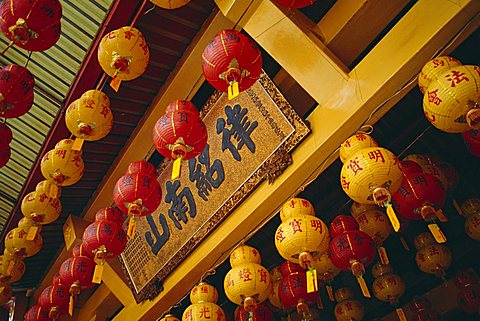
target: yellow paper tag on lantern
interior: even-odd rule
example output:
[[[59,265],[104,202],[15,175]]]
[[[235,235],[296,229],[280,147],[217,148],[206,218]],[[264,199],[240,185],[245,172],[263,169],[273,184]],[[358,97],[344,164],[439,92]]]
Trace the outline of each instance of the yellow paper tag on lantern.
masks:
[[[431,223],[433,224],[428,224],[428,227],[431,233],[434,237],[437,243],[444,243],[448,240],[447,239],[444,234],[436,223]]]
[[[182,162],[182,157],[178,158],[174,161],[172,171],[172,175],[171,179],[174,180],[180,177],[181,166]]]
[[[389,264],[389,260],[388,255],[386,249],[382,246],[378,248],[378,252],[380,259],[381,263],[384,265],[385,265]]]
[[[324,307],[323,303],[320,296],[318,296],[317,301],[317,306],[319,309],[323,309]]]
[[[127,233],[128,237],[131,239],[133,239],[135,234],[136,228],[136,222],[134,216],[131,216],[129,222]]]
[[[400,236],[400,240],[405,250],[406,251],[410,251],[410,248],[408,244],[403,236]]]
[[[34,240],[38,231],[38,226],[31,226],[29,230],[27,235],[26,240],[30,241]]]
[[[307,293],[309,293],[316,292],[318,288],[317,280],[317,276],[316,269],[312,268],[306,272],[307,288]]]
[[[92,283],[99,284],[101,284],[103,272],[104,266],[102,265],[96,265],[94,272],[93,278],[92,279]]]
[[[228,100],[229,100],[233,99],[239,95],[239,86],[238,82],[234,82],[230,84],[228,88]]]
[[[439,209],[436,211],[436,215],[438,219],[442,222],[448,222],[448,218],[445,215],[441,209]]]
[[[70,316],[73,316],[74,300],[73,295],[70,295],[69,303],[69,307],[68,312]]]
[[[395,232],[398,232],[400,229],[400,223],[397,217],[391,204],[388,204],[386,208],[386,212],[392,226]]]
[[[326,287],[329,299],[331,300],[329,301],[335,302],[335,299],[333,289],[331,285],[327,285]]]
[[[52,198],[58,198],[58,192],[59,190],[57,186],[52,184],[50,187],[49,192],[49,196]]]
[[[72,150],[77,151],[81,151],[84,141],[84,139],[80,138],[76,137],[78,138],[75,138],[74,142],[71,148]]]
[[[402,308],[398,308],[396,310],[397,316],[398,316],[400,321],[408,321],[408,320]]]
[[[362,294],[365,296],[363,297],[371,298],[371,295],[367,285],[365,281],[362,276],[358,276],[357,279],[358,284],[359,284],[362,291]]]
[[[461,208],[456,200],[453,200],[453,204],[455,208],[458,213],[458,214],[463,216],[463,212],[462,212]]]
[[[120,86],[122,81],[121,80],[119,77],[115,76],[113,76],[115,77],[111,80],[110,85],[112,89],[116,92],[118,92]]]
[[[15,266],[15,262],[14,260],[10,260],[10,261],[7,267],[7,271],[6,272],[7,276],[10,276]]]

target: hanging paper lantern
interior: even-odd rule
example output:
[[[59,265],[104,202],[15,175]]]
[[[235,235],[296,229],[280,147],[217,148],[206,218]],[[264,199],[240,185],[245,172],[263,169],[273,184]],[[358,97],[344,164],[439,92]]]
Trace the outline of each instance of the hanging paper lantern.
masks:
[[[3,140],[5,143],[10,144],[13,138],[13,134],[10,128],[8,127],[6,123],[2,122],[0,122],[0,140]]]
[[[414,241],[416,249],[418,250],[415,257],[417,265],[422,272],[436,275],[443,278],[445,276],[445,272],[452,262],[452,256],[450,250],[445,245],[437,244],[431,233],[422,233],[415,238]]]
[[[357,134],[350,137],[341,144],[339,151],[340,160],[344,163],[346,159],[350,158],[354,154],[361,150],[361,149],[373,147],[378,147],[377,143],[370,135],[364,134]]]
[[[49,315],[48,311],[47,310],[38,305],[34,305],[26,312],[24,321],[51,321],[51,320],[48,315]]]
[[[100,65],[107,75],[115,79],[122,81],[132,80],[138,77],[144,73],[149,63],[149,56],[150,58],[149,48],[142,33],[137,29],[131,26],[127,26],[112,31],[103,37],[99,45],[98,54],[98,58]],[[117,90],[119,89],[112,84],[112,87]]]
[[[282,222],[286,221],[288,218],[299,215],[315,215],[315,211],[313,206],[308,200],[301,198],[291,198],[290,200],[284,203],[280,210],[280,217]]]
[[[250,38],[233,29],[227,29],[220,32],[212,39],[205,49],[202,55],[202,69],[206,80],[216,89],[222,92],[228,92],[229,99],[236,97],[241,92],[248,89],[256,82],[260,75],[262,66],[262,59],[261,52]]]
[[[474,129],[480,129],[480,109],[477,103],[480,92],[480,66],[456,66],[449,69],[432,80],[426,91],[423,101],[424,111],[425,115],[432,125],[441,130],[450,133],[459,133]]]
[[[14,64],[12,65],[7,65],[0,70],[0,117],[7,118],[17,118],[27,113],[33,105],[34,95],[34,91],[33,91],[35,80],[33,75],[25,67]],[[3,4],[4,4],[10,1],[4,1]]]
[[[123,251],[126,245],[127,239],[126,234],[122,227],[111,221],[103,220],[94,222],[85,228],[83,235],[83,248],[87,253],[91,253],[95,257],[95,261],[99,260],[103,261],[120,255]]]
[[[18,227],[9,231],[5,238],[5,247],[8,252],[15,255],[19,257],[29,257],[37,254],[40,250],[43,244],[43,239],[38,232],[33,240],[27,240],[29,229],[22,227]]]
[[[318,288],[311,289],[314,291],[307,291],[307,283],[306,270],[301,269],[300,271],[297,271],[284,276],[279,285],[279,295],[282,305],[288,310],[296,309],[299,314],[306,318],[310,316],[309,305],[314,304],[319,297]]]
[[[353,217],[355,217],[367,210],[374,210],[378,208],[373,204],[364,204],[356,202],[353,202],[350,209],[350,212]]]
[[[86,256],[90,258],[94,258],[94,253],[89,252],[85,247],[84,243],[79,243],[74,246],[72,250],[72,255],[73,257]]]
[[[30,232],[31,228],[34,227],[37,229],[36,233],[34,234],[41,232],[43,226],[38,223],[33,221],[33,220],[26,217],[24,217],[18,222],[17,226],[21,228],[24,228]]]
[[[462,136],[467,149],[472,155],[476,157],[480,157],[480,131],[478,130],[470,130],[468,131],[462,132]]]
[[[351,289],[345,288],[341,288],[335,292],[335,298],[338,303],[337,304],[334,309],[334,315],[337,321],[361,321],[365,315],[364,308],[360,301],[354,299],[354,295]]]
[[[63,314],[68,313],[69,299],[69,295],[68,288],[62,285],[51,285],[45,288],[40,295],[38,300],[38,304],[43,308],[49,311],[48,314],[50,319],[57,319]]]
[[[413,313],[413,321],[436,321],[440,320],[439,314],[433,310],[430,303],[426,298],[422,297],[415,297],[410,304],[410,309]]]
[[[157,6],[158,6],[165,9],[176,9],[184,6],[190,2],[190,0],[149,0],[153,3]]]
[[[315,269],[317,273],[317,278],[323,282],[326,286],[327,292],[329,297],[331,301],[335,301],[332,285],[333,279],[342,271],[334,265],[330,258],[329,250],[319,256],[315,257],[314,261],[313,261],[312,265]]]
[[[480,282],[473,272],[469,271],[459,271],[455,276],[453,280],[454,284],[458,289],[457,300],[458,306],[464,311],[468,313],[473,314],[478,313],[480,308]]]
[[[118,180],[114,188],[113,194],[114,200],[118,208],[124,213],[130,215],[130,221],[128,229],[128,236],[132,239],[135,233],[135,218],[148,215],[159,207],[162,197],[162,191],[156,177],[142,171],[138,171],[132,172],[128,169],[127,173]],[[131,167],[138,168],[137,162],[147,163],[145,160],[132,162]]]
[[[43,180],[38,183],[36,187],[35,191],[41,194],[47,194],[49,197],[59,199],[61,195],[61,188],[52,182],[47,180]]]
[[[62,9],[60,1],[56,0],[43,0],[39,1],[19,0],[4,0],[0,8],[2,15],[0,22],[0,27],[8,39],[12,41],[19,47],[28,51],[43,51],[48,49],[54,45],[58,40],[61,34],[61,25]]]
[[[121,211],[116,207],[105,207],[107,208],[102,208],[98,211],[97,212],[95,216],[95,221],[100,221],[105,220],[112,221],[119,225],[120,226],[122,226],[125,220],[125,217]]]
[[[77,137],[89,141],[96,141],[105,137],[111,130],[113,123],[113,115],[110,109],[110,101],[107,95],[98,90],[89,90],[82,95],[79,99],[71,103],[68,107],[65,114],[65,120],[68,130]]]
[[[468,199],[462,203],[461,207],[461,211],[464,217],[469,217],[479,212],[480,212],[480,198],[471,198],[473,199]]]
[[[302,8],[311,5],[317,1],[318,0],[276,0],[274,1],[281,5],[288,8]]]
[[[9,146],[5,141],[1,140],[0,141],[0,168],[6,165],[8,162],[11,156],[11,150]]]
[[[365,272],[365,267],[369,265],[373,260],[375,256],[375,248],[372,239],[365,233],[359,230],[359,226],[353,217],[349,216],[340,215],[335,217],[330,226],[330,234],[332,238],[330,245],[330,257],[333,264],[340,269],[347,271],[351,271],[356,277],[362,289],[363,296],[370,297],[370,293],[362,276]]]
[[[0,306],[5,304],[8,303],[11,299],[13,295],[12,289],[10,285],[8,283],[0,282]]]
[[[442,161],[436,157],[431,155],[412,154],[405,157],[402,162],[407,160],[414,162],[421,167],[423,173],[429,174],[435,176],[441,183],[445,190],[448,190],[450,185],[449,180],[447,176],[442,167]]]
[[[10,254],[6,251],[4,255],[0,256],[0,282],[4,282],[13,283],[19,281],[23,276],[26,270],[26,266],[23,260],[17,258]]]
[[[441,56],[433,59],[426,63],[422,69],[418,77],[418,83],[420,91],[424,94],[426,90],[432,81],[432,80],[436,79],[439,75],[450,69],[454,67],[461,66],[461,62],[455,58],[448,56]]]
[[[44,155],[41,161],[41,170],[44,178],[60,186],[69,186],[75,184],[82,178],[84,171],[84,164],[81,151],[74,150],[72,149],[74,141],[75,140],[65,139],[57,143],[54,149],[51,150]]]
[[[273,317],[272,313],[267,307],[262,304],[256,306],[252,313],[251,313],[243,308],[245,307],[240,306],[235,309],[234,316],[234,320],[237,321],[272,321]]]
[[[46,193],[34,191],[26,195],[23,199],[21,205],[21,210],[24,216],[32,220],[37,223],[44,224],[49,224],[57,220],[61,213],[62,207],[60,201],[56,198],[49,197]]]
[[[479,241],[480,241],[480,212],[478,212],[468,217],[465,222],[465,230],[467,235],[474,240]]]
[[[393,269],[390,265],[386,265],[378,263],[373,266],[372,270],[372,274],[375,279],[373,283],[373,292],[375,297],[381,301],[387,302],[396,307],[396,311],[398,316],[401,321],[407,321],[405,314],[402,308],[398,307],[400,298],[404,293],[406,288],[405,283],[401,277],[393,273]]]
[[[238,247],[230,254],[229,260],[231,267],[236,266],[245,263],[250,263],[261,264],[261,257],[259,252],[254,248],[250,246],[247,245],[243,245]]]
[[[401,161],[402,172],[403,170],[404,175],[408,175],[416,173],[420,173],[423,171],[421,166],[414,161],[412,160],[405,159]]]
[[[224,288],[228,299],[238,305],[243,305],[247,311],[253,312],[256,305],[265,301],[271,292],[272,283],[268,270],[266,269],[258,263],[253,263],[258,260],[256,258],[252,261],[248,261],[244,259],[234,259],[230,261],[233,262],[232,268],[225,277],[224,282]],[[249,249],[246,253],[251,252]]]
[[[216,304],[218,297],[217,290],[212,286],[204,283],[200,283],[191,290],[196,293],[189,295],[192,303],[184,312],[182,316],[182,321],[210,321],[213,317],[217,321],[225,321],[226,319],[224,312],[221,307]],[[206,289],[208,293],[205,295],[201,295],[202,288]]]

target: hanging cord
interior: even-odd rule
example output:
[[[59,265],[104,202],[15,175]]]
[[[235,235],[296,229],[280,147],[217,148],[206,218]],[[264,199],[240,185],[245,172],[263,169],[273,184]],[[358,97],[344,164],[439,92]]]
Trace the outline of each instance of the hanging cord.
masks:
[[[14,45],[14,43],[12,40],[7,46],[5,49],[0,52],[0,57],[4,55],[8,50],[9,49]]]
[[[28,56],[27,59],[27,60],[24,67],[27,68],[28,65],[31,59],[31,58],[33,51],[30,51]]]

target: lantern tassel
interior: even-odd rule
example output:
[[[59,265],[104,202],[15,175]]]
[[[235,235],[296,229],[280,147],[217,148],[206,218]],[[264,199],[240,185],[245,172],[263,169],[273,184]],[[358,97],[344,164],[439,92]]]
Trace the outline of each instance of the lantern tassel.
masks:
[[[136,221],[134,216],[131,216],[129,222],[127,233],[129,239],[133,239],[135,235],[136,227]]]
[[[408,319],[407,319],[405,314],[402,308],[396,308],[397,317],[398,316],[400,321],[408,321]]]
[[[92,283],[99,284],[101,284],[103,272],[104,266],[103,264],[97,264],[95,267],[94,274],[92,279]]]
[[[428,226],[431,233],[434,237],[437,243],[444,243],[448,240],[447,239],[442,231],[439,226],[435,223],[428,224]]]
[[[76,151],[80,151],[82,150],[83,142],[84,144],[84,139],[76,137],[73,144],[71,148],[71,150]]]
[[[456,200],[453,200],[453,205],[459,215],[463,216],[463,213],[460,206]]]
[[[120,69],[116,69],[114,74],[110,83],[110,87],[116,92],[118,92],[122,81],[118,76]]]
[[[386,205],[386,212],[392,226],[395,232],[398,232],[400,229],[401,225],[395,212],[392,205],[389,203],[387,204]]]
[[[9,49],[14,45],[14,41],[11,41],[5,49],[0,53],[0,57],[4,55],[8,49]]]
[[[406,251],[410,251],[410,248],[407,242],[403,236],[400,236],[400,241],[402,244],[405,250]]]
[[[70,316],[73,316],[74,303],[74,299],[73,295],[70,295],[69,304],[69,308],[68,312]]]
[[[383,265],[388,265],[389,263],[389,258],[386,250],[385,247],[381,246],[377,249],[379,256],[380,260]]]
[[[228,100],[232,100],[233,99],[239,95],[239,85],[237,81],[233,81],[232,83],[231,81],[228,87]]]
[[[318,287],[317,280],[317,276],[316,269],[312,268],[308,268],[310,269],[306,272],[307,289],[307,293],[312,293],[317,291]]]
[[[358,284],[359,284],[362,291],[362,294],[365,296],[363,297],[371,298],[371,295],[367,285],[362,275],[356,277]]]
[[[317,302],[317,306],[319,309],[323,309],[324,307],[322,300],[320,296],[318,296]]]
[[[172,174],[171,179],[174,180],[180,177],[182,161],[182,157],[178,157],[173,163]]]
[[[38,226],[31,226],[29,229],[26,239],[27,240],[29,241],[33,241],[35,238],[37,234],[38,230]]]
[[[334,298],[333,287],[331,285],[327,285],[326,287],[328,295],[329,298],[331,302],[335,302],[335,296]]]

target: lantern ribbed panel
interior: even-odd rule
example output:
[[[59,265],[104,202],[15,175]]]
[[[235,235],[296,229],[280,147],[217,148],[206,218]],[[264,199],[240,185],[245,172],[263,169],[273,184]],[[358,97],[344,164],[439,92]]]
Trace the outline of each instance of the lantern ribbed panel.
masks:
[[[405,159],[401,161],[401,164],[402,170],[405,175],[411,175],[409,174],[419,173],[423,171],[420,165],[416,163],[416,162],[412,160]]]
[[[0,256],[0,280],[5,282],[12,283],[19,281],[23,276],[26,270],[26,266],[23,260],[16,259],[10,255],[10,258],[7,251],[7,255]],[[13,267],[9,273],[9,267],[12,261],[14,263]]]
[[[223,30],[212,39],[205,49],[202,55],[202,69],[206,80],[216,89],[223,92],[227,92],[230,81],[237,81],[239,86],[239,91],[241,92],[249,88],[256,82],[260,75],[262,66],[262,58],[261,53],[253,41],[246,36],[235,30]],[[229,74],[234,68],[236,71]]]
[[[270,303],[270,304],[279,309],[284,309],[279,296],[279,288],[281,279],[273,282],[272,291],[269,296],[268,299]]]
[[[462,215],[466,217],[468,217],[475,214],[480,212],[480,199],[478,198],[474,198],[466,200],[462,203],[461,207]]]
[[[334,311],[334,316],[337,321],[353,321],[351,320],[360,321],[363,319],[365,313],[364,308],[361,302],[353,299],[346,299],[341,301],[335,306]]]
[[[318,296],[318,290],[307,294],[307,287],[306,274],[303,272],[296,272],[286,276],[280,281],[279,288],[279,294],[280,300],[284,307],[288,310],[294,309],[296,307],[300,300],[304,300],[306,304],[314,304]]]
[[[351,215],[355,218],[360,214],[365,211],[368,210],[375,210],[376,208],[377,207],[373,204],[364,204],[356,202],[353,202],[351,206],[350,211]]]
[[[287,276],[293,273],[300,272],[306,273],[305,272],[307,271],[299,265],[290,261],[285,261],[280,267],[281,275],[282,273],[282,278]]]
[[[127,169],[126,174],[131,174],[142,173],[147,175],[156,176],[156,170],[154,166],[152,164],[145,160],[138,160],[131,162]]]
[[[300,198],[293,198],[284,203],[284,204],[280,210],[280,216],[282,223],[286,220],[291,217],[299,215],[315,215],[315,211],[313,206],[308,200]]]
[[[312,267],[316,269],[317,273],[317,278],[325,282],[330,282],[342,271],[334,265],[331,260],[328,251],[321,255],[316,257],[312,263]]]
[[[175,111],[184,111],[188,112],[197,113],[198,115],[199,112],[195,106],[191,101],[187,100],[176,100],[168,104],[165,110],[165,114],[169,114]]]
[[[56,144],[54,149],[51,150],[44,155],[41,161],[41,170],[44,178],[60,186],[69,186],[75,184],[82,178],[84,171],[84,164],[81,151],[76,151],[72,150],[73,140],[65,139]]]
[[[190,301],[193,303],[205,302],[209,302],[216,303],[218,299],[218,292],[215,287],[207,283],[203,282],[201,282],[201,283],[195,286],[190,293]]]
[[[469,131],[463,132],[462,135],[463,139],[468,150],[473,156],[480,157],[480,131],[478,130],[471,130]]]
[[[258,303],[265,301],[268,297],[271,291],[271,281],[269,273],[263,266],[255,263],[244,263],[232,268],[225,277],[224,284],[225,292],[229,300],[238,305],[242,305],[245,298],[250,297],[254,297]]]
[[[234,313],[234,320],[237,321],[271,321],[272,319],[272,312],[266,307],[262,304],[256,306],[251,317],[249,311],[245,310],[245,308],[240,306],[236,308],[236,309]]]
[[[374,203],[372,192],[378,187],[383,187],[389,190],[391,194],[395,193],[401,185],[403,174],[399,161],[394,154],[384,148],[377,147],[363,149],[354,154],[344,162],[340,177],[342,188],[347,195],[356,202],[370,204]]]
[[[96,141],[105,137],[111,130],[113,123],[113,115],[110,108],[110,101],[107,95],[98,90],[89,90],[83,94],[80,98],[71,103],[68,107],[65,114],[65,120],[67,128],[74,136],[90,141]]]
[[[0,8],[2,15],[0,22],[0,27],[5,35],[19,47],[28,51],[43,51],[48,49],[54,45],[58,40],[61,34],[61,26],[62,8],[59,0],[39,0],[35,1],[27,0],[4,0]],[[19,19],[23,19],[28,30],[14,29]],[[27,36],[31,34],[36,36]]]
[[[339,235],[341,235],[346,231],[353,230],[357,230],[359,229],[359,225],[357,221],[351,216],[345,215],[339,215],[335,217],[335,218],[330,224],[329,232],[331,237],[333,238]]]
[[[49,224],[57,220],[61,213],[62,207],[61,203],[57,198],[53,198],[49,197],[46,193],[41,192],[41,193],[35,191],[26,195],[23,199],[21,205],[21,210],[24,216],[36,222],[43,224]]]
[[[151,2],[160,7],[166,9],[176,9],[181,7],[184,6],[190,2],[190,0],[150,0]]]
[[[230,254],[230,265],[233,267],[237,266],[241,264],[250,262],[252,263],[261,264],[261,257],[259,251],[254,248],[247,245],[242,245],[238,247]]]
[[[301,252],[308,252],[315,256],[320,254],[328,249],[329,241],[329,236],[328,229],[322,220],[312,215],[299,215],[294,217],[289,218],[278,227],[275,234],[275,245],[280,255],[287,260],[296,263],[299,261],[298,257]]]
[[[420,73],[418,77],[418,82],[419,88],[422,93],[426,93],[425,92],[432,80],[436,78],[441,74],[453,67],[462,65],[460,61],[455,58],[448,56],[441,56],[431,60],[425,64]]]
[[[60,313],[64,314],[68,312],[68,309],[70,296],[68,288],[59,284],[51,285],[45,288],[39,296],[38,303],[42,308],[49,309],[55,308],[59,309]]]
[[[204,149],[207,143],[208,135],[205,125],[199,115],[197,111],[192,112],[184,110],[175,110],[170,113],[167,113],[158,119],[153,131],[153,144],[160,154],[169,159],[174,159],[180,156],[184,159],[190,159],[199,155]],[[185,155],[171,155],[174,149],[177,144],[185,145],[186,151]]]
[[[421,207],[426,204],[432,206],[436,209],[443,207],[446,196],[446,192],[440,181],[432,175],[425,173],[414,173],[404,177],[402,184],[398,191],[392,196],[392,203],[396,211],[401,215],[409,219],[417,220],[422,219],[420,212]]]
[[[407,160],[412,161],[419,165],[422,172],[435,176],[442,184],[445,190],[449,189],[450,184],[449,180],[444,168],[443,169],[442,163],[439,159],[433,156],[429,155],[416,154],[412,154],[405,157],[402,161],[402,163]],[[404,170],[405,175],[406,174]]]
[[[396,301],[404,294],[406,288],[403,279],[399,276],[395,274],[388,274],[377,277],[373,282],[373,293],[376,298],[381,301],[394,303]]]
[[[26,312],[24,321],[51,321],[51,320],[48,316],[48,310],[43,308],[42,307],[38,305],[34,305]]]
[[[0,122],[0,140],[3,140],[6,144],[10,144],[13,138],[13,134],[11,130],[8,126],[7,124],[2,122],[1,124]]]
[[[421,271],[427,273],[441,275],[450,266],[452,259],[451,253],[448,247],[444,245],[438,244],[430,233],[425,232],[418,235],[414,240],[414,244],[417,250],[416,257],[415,257],[417,265]]]
[[[311,5],[317,1],[318,0],[274,0],[274,1],[283,6],[289,8],[302,8]]]
[[[37,254],[40,250],[43,244],[43,240],[39,232],[36,234],[33,240],[26,240],[29,230],[29,229],[25,227],[18,227],[9,231],[5,238],[5,246],[6,250],[12,254],[17,255],[21,257],[29,257]]]
[[[392,227],[386,214],[379,210],[375,209],[365,211],[357,216],[356,219],[359,224],[359,229],[364,232],[369,236],[378,244],[387,239],[387,237],[393,232]]]
[[[149,214],[156,210],[160,204],[162,197],[162,192],[159,184],[155,176],[147,175],[143,173],[138,173],[134,174],[126,174],[119,179],[115,185],[113,195],[116,206],[125,214],[129,212],[128,207],[133,203],[141,200],[142,209],[138,215],[140,216],[144,216]]]
[[[468,217],[465,222],[465,231],[468,236],[474,240],[479,241],[480,241],[480,212],[478,212]]]
[[[119,71],[116,76],[121,80],[126,81],[135,79],[144,73],[149,63],[149,49],[142,34],[138,29],[128,26],[111,31],[101,39],[98,50],[98,60],[102,68],[110,77],[114,77],[117,70]],[[125,70],[119,70],[115,68],[114,64],[114,60],[117,56],[129,60]]]
[[[75,257],[82,256],[86,256],[90,258],[93,258],[93,253],[87,251],[86,247],[85,247],[84,243],[80,243],[75,245],[72,250],[72,256]]]
[[[56,198],[59,199],[61,195],[61,188],[57,186],[53,183],[52,182],[47,180],[42,180],[44,181],[40,181],[36,186],[36,192],[41,193],[50,194],[52,188],[56,189]]]
[[[94,286],[92,282],[95,266],[95,262],[91,259],[85,256],[79,256],[75,257],[71,257],[64,261],[60,267],[59,272],[61,280],[65,286],[69,287],[77,281],[82,290],[88,289]]]
[[[434,238],[430,233],[425,232],[418,235],[414,238],[414,245],[417,250],[418,250],[429,245],[436,244],[436,242]]]
[[[22,116],[29,111],[33,104],[34,96],[34,92],[33,90],[35,82],[34,76],[25,68],[16,64],[12,65],[7,65],[0,70],[0,94],[4,97],[0,99],[0,117],[7,118],[14,118]]]
[[[107,252],[106,256],[109,258],[115,257],[122,253],[126,245],[127,239],[127,235],[121,226],[111,221],[101,220],[103,221],[95,222],[86,227],[83,234],[83,247],[86,252],[94,254],[102,245],[105,246]]]
[[[225,321],[226,319],[225,314],[221,307],[212,302],[204,302],[193,304],[187,307],[183,313],[182,317],[182,321],[210,321],[213,319],[216,321]]]
[[[425,115],[432,125],[441,130],[450,133],[460,133],[471,129],[466,120],[466,115],[468,111],[474,107],[475,102],[477,102],[480,96],[480,67],[476,66],[456,66],[439,75],[436,79],[432,80],[424,96],[423,105]]]
[[[4,288],[2,292],[0,292],[0,306],[6,304],[12,298],[13,294],[11,286],[9,284],[2,282],[0,282],[0,288],[2,287]]]
[[[350,137],[340,145],[339,154],[340,160],[344,163],[346,159],[350,158],[354,154],[362,149],[372,147],[377,147],[378,143],[369,135],[365,134],[357,134]]]
[[[9,146],[5,141],[1,140],[0,141],[0,168],[6,165],[8,162],[11,156],[11,150]]]
[[[100,221],[105,220],[112,221],[119,225],[120,226],[122,226],[125,220],[125,216],[123,214],[118,208],[114,207],[105,207],[107,208],[102,208],[98,211],[97,212],[95,216],[95,221]]]

